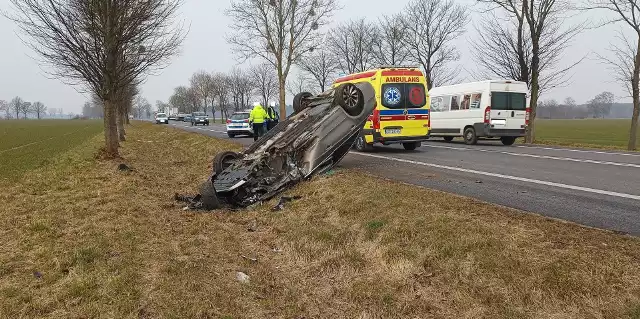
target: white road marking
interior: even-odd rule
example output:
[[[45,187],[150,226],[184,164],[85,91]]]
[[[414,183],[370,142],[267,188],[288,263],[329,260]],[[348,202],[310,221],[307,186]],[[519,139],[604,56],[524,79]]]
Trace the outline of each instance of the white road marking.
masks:
[[[586,192],[630,199],[636,200],[640,200],[640,196],[629,194],[603,190],[559,183],[540,180],[526,178],[508,175],[487,172],[455,167],[417,161],[366,153],[355,152],[351,152],[351,154],[388,160],[437,168],[462,172],[475,174],[506,179],[530,183],[562,188]]]
[[[490,153],[496,153],[509,155],[513,156],[530,157],[535,158],[568,161],[585,163],[607,165],[640,168],[639,164],[624,163],[605,161],[600,161],[585,159],[580,159],[572,158],[530,154],[491,150],[476,148],[470,148],[454,147],[433,145],[429,145],[423,144],[423,147],[439,148],[455,150],[468,151],[474,151]]]
[[[604,154],[607,155],[619,155],[623,156],[640,157],[640,154],[621,153],[619,152],[607,152],[603,151],[585,150],[574,149],[560,148],[542,147],[530,146],[523,146],[519,145],[521,146],[516,146],[514,147],[523,148],[530,148],[546,150],[559,151],[566,151],[584,153]]]

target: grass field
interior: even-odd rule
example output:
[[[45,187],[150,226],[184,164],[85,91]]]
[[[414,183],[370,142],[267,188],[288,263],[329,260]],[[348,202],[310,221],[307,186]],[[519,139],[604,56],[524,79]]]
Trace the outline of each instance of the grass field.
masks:
[[[172,199],[174,192],[193,192],[209,173],[212,156],[221,150],[240,149],[235,144],[152,124],[133,122],[121,152],[132,171],[120,172],[116,161],[96,161],[93,155],[101,144],[99,135],[59,155],[44,167],[34,168],[12,186],[0,186],[0,292],[0,318],[401,318],[640,318],[640,239],[564,223],[462,197],[374,178],[357,172],[339,170],[331,175],[318,177],[291,190],[290,194],[303,196],[278,212],[271,211],[274,202],[246,210],[205,213],[184,212]],[[235,280],[238,270],[251,276],[247,284]],[[248,225],[256,223],[256,231],[248,231]]]
[[[554,120],[547,120],[541,119],[536,121],[537,126],[536,133],[536,138],[538,143],[571,146],[603,148],[608,149],[626,149],[627,145],[631,120],[623,119],[600,119]],[[640,141],[640,130],[638,133],[638,141]]]
[[[0,180],[13,179],[20,176],[25,172],[36,167],[45,165],[59,154],[80,144],[103,131],[102,121],[64,120],[1,120],[0,125],[0,173]]]

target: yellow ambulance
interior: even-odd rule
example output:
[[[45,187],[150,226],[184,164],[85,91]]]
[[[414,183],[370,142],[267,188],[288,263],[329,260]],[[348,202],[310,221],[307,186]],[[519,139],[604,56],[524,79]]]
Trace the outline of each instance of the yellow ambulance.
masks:
[[[386,145],[401,143],[406,150],[415,150],[421,143],[429,138],[430,132],[430,106],[427,86],[424,74],[416,67],[396,67],[390,66],[353,74],[341,77],[334,81],[333,88],[345,83],[351,83],[370,82],[376,91],[376,108],[365,124],[362,132],[354,144],[354,148],[359,151],[369,151],[375,143]]]

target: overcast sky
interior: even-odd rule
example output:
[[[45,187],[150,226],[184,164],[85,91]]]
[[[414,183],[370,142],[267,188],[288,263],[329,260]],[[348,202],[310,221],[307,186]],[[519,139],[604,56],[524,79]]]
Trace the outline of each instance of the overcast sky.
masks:
[[[159,75],[150,77],[143,86],[143,95],[153,104],[158,100],[167,100],[175,86],[187,84],[191,74],[201,69],[209,71],[227,71],[237,64],[228,45],[223,37],[228,31],[229,19],[223,14],[230,2],[226,0],[185,0],[180,12],[180,17],[191,28],[183,45],[181,55],[175,58],[170,66]],[[32,57],[32,53],[25,47],[16,34],[17,29],[13,23],[0,15],[0,37],[2,45],[0,52],[0,99],[9,100],[18,95],[27,101],[40,101],[50,108],[62,108],[67,112],[79,113],[83,104],[87,98],[72,87],[66,85],[55,79],[48,79]],[[579,103],[583,103],[602,91],[611,91],[624,102],[629,101],[621,85],[611,82],[611,76],[605,66],[595,59],[595,53],[606,55],[607,44],[613,39],[616,30],[622,30],[632,37],[629,26],[620,25],[585,31],[574,40],[572,46],[565,52],[563,63],[569,64],[583,56],[588,55],[586,59],[572,71],[573,75],[571,82],[564,87],[547,92],[541,99],[556,99],[561,102],[566,96],[571,96]],[[400,11],[409,0],[342,0],[342,9],[333,16],[336,23],[364,17],[373,21],[382,14],[389,14]],[[475,67],[471,54],[465,51],[469,49],[468,40],[474,36],[475,31],[471,23],[465,35],[458,40],[458,44],[462,58],[460,62],[465,69],[472,71]],[[473,0],[457,0],[461,3],[468,5],[470,11],[476,10]],[[0,10],[11,10],[7,0],[0,0]],[[478,14],[472,13],[472,19],[477,18]]]

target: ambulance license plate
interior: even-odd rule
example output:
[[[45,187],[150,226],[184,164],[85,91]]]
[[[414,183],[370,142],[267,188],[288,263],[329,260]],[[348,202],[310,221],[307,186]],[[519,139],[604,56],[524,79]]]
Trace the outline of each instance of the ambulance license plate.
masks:
[[[385,129],[385,134],[399,134],[401,133],[401,129]]]

